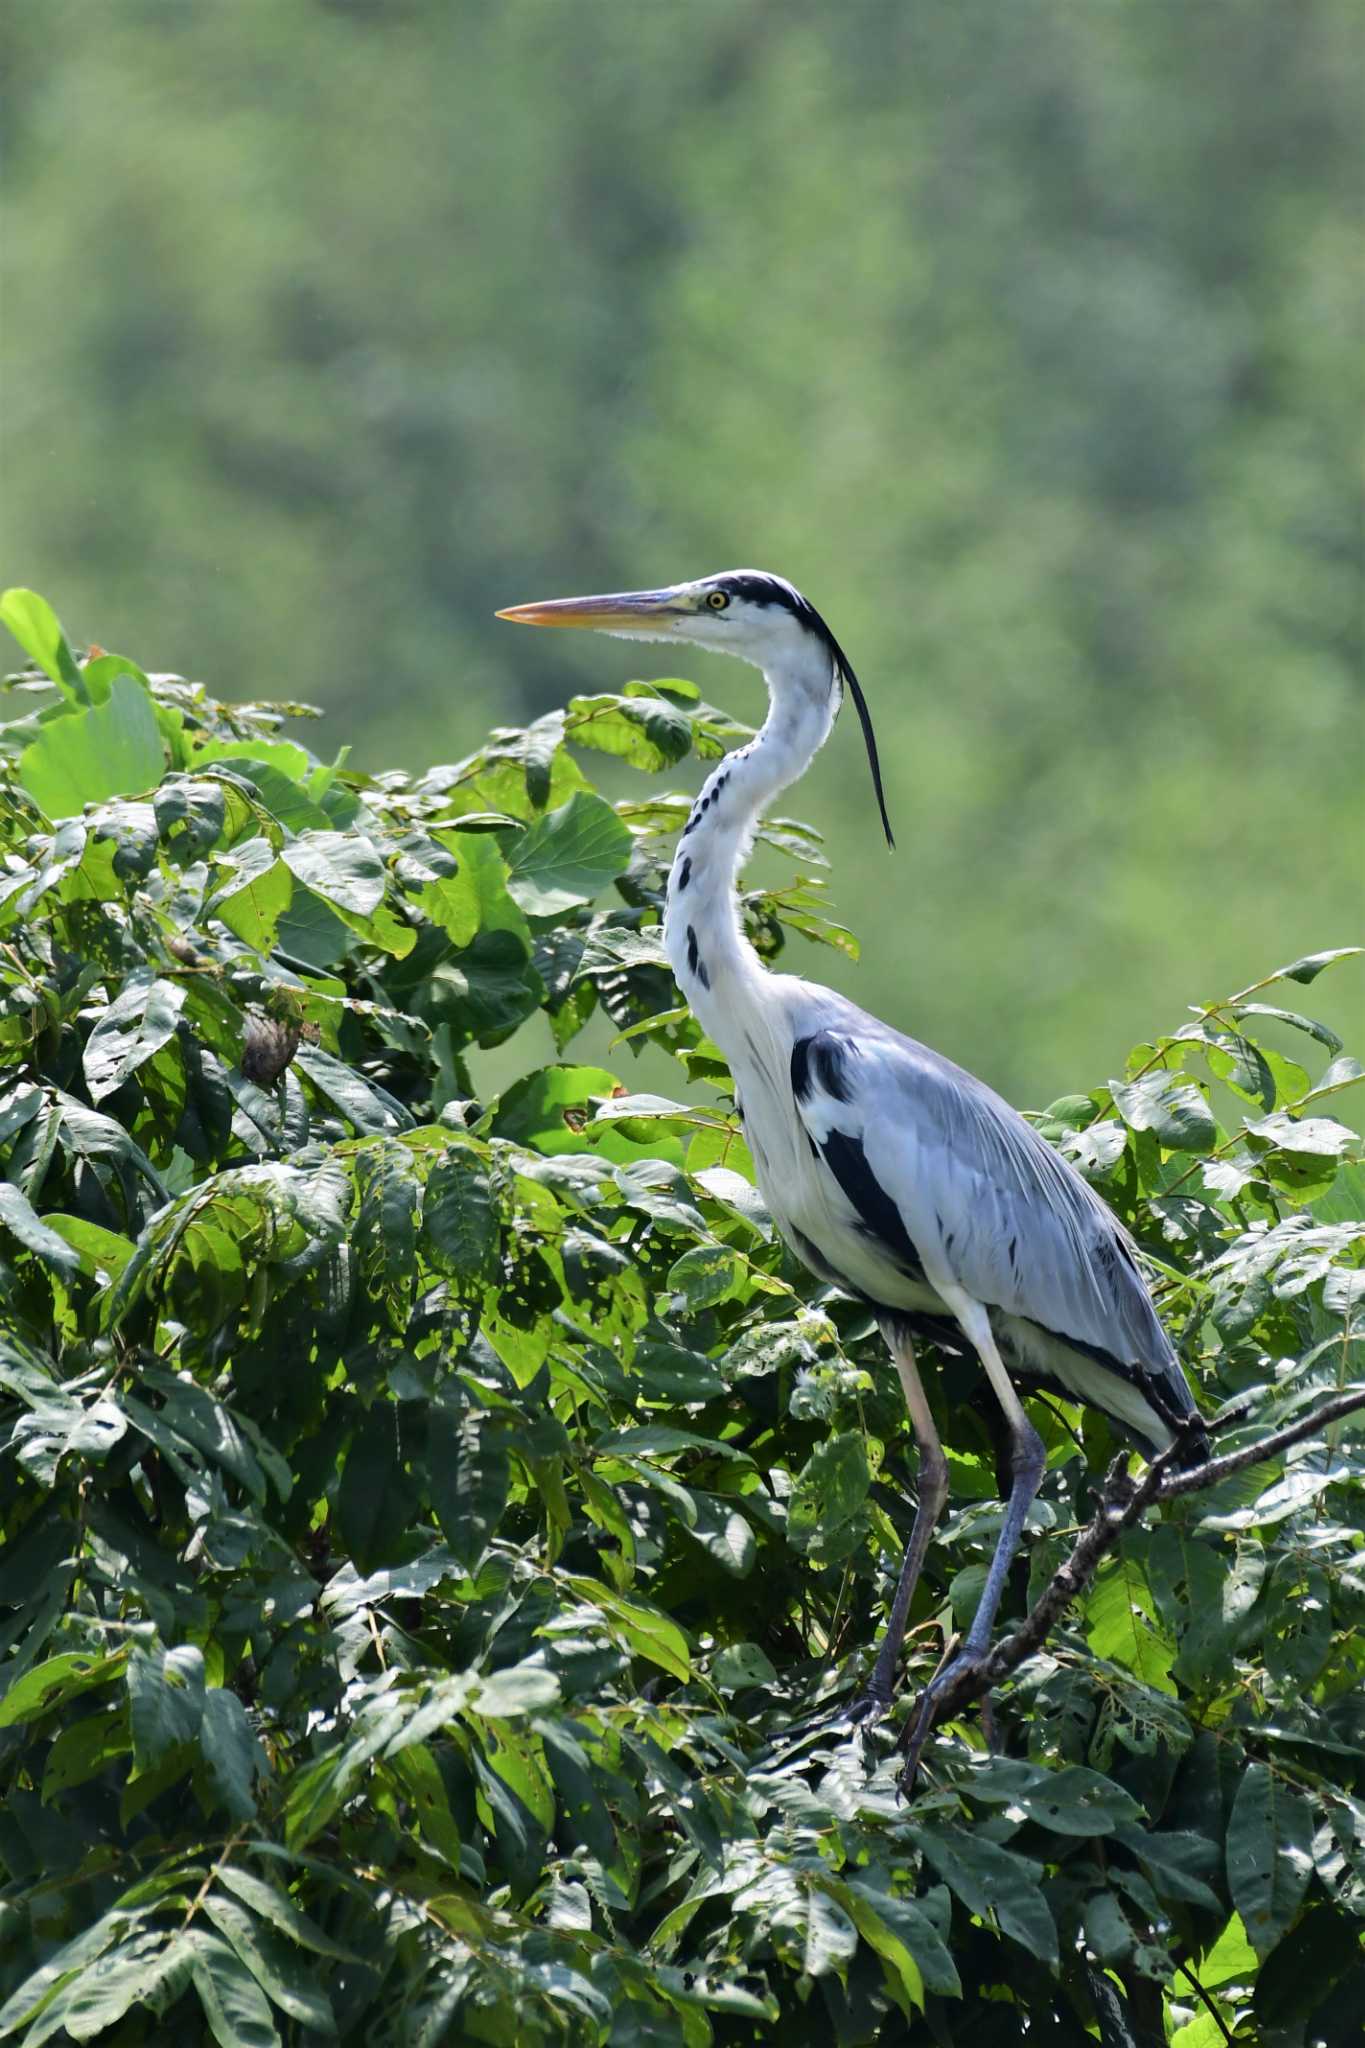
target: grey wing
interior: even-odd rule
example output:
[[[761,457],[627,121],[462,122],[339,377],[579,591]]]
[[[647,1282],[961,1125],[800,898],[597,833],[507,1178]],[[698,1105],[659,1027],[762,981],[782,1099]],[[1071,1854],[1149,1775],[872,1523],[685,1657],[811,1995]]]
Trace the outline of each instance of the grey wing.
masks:
[[[847,1029],[833,1021],[798,1044],[793,1055],[793,1087],[799,1114],[826,1158],[842,1134],[860,1147],[874,1201],[893,1211],[918,1253],[930,1281],[951,1281],[982,1302],[1109,1359],[1147,1383],[1176,1418],[1191,1411],[1193,1399],[1140,1272],[1132,1240],[1096,1194],[1013,1108],[963,1069],[850,1007]]]

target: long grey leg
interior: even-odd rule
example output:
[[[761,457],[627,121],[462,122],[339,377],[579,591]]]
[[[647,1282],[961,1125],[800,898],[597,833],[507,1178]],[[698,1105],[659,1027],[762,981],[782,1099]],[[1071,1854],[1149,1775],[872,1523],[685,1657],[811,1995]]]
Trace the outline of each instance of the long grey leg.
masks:
[[[922,1696],[909,1747],[905,1781],[913,1781],[920,1748],[933,1724],[935,1703],[966,1664],[974,1663],[985,1654],[1011,1562],[1017,1550],[1029,1507],[1036,1495],[1046,1463],[1045,1446],[1030,1422],[1000,1357],[986,1308],[959,1290],[941,1287],[939,1291],[980,1357],[1005,1414],[1011,1445],[1011,1486],[1000,1533],[979,1604],[958,1652],[931,1682]]]
[[[888,1324],[882,1329],[900,1376],[918,1448],[917,1507],[888,1623],[870,1681],[861,1703],[869,1709],[889,1707],[892,1701],[895,1672],[904,1639],[910,1606],[932,1534],[941,1514],[948,1495],[948,1468],[918,1371],[910,1338],[903,1326]]]

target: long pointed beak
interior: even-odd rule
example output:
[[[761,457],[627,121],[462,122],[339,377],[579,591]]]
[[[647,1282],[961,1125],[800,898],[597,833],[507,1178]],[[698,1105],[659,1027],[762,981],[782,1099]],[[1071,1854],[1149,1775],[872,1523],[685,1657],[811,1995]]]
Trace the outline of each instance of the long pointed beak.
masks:
[[[498,611],[496,616],[513,622],[546,627],[590,628],[599,630],[666,629],[671,620],[687,616],[689,608],[674,589],[560,599],[517,606]]]

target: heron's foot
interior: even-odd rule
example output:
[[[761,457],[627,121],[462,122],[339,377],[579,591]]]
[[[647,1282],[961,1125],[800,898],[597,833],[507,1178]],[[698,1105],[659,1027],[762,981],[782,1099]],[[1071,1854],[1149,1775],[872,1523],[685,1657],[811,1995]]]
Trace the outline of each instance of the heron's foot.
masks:
[[[875,1678],[842,1705],[836,1715],[837,1724],[849,1727],[870,1727],[883,1720],[892,1708],[893,1696],[889,1686],[879,1685]]]
[[[989,1654],[988,1647],[979,1649],[966,1645],[946,1658],[920,1696],[902,1739],[907,1754],[900,1780],[900,1789],[907,1798],[913,1793],[922,1748],[933,1728],[949,1709],[962,1687],[981,1670]]]
[[[829,1701],[788,1727],[781,1740],[784,1749],[802,1744],[817,1737],[836,1735],[846,1730],[871,1728],[883,1720],[890,1711],[893,1701],[892,1687],[874,1672],[868,1682],[849,1698]]]

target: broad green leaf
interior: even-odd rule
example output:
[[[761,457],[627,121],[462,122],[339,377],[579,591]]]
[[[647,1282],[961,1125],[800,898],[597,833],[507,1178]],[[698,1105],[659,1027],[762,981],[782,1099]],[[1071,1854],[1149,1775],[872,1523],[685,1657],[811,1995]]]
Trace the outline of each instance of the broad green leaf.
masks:
[[[1131,1082],[1111,1080],[1109,1086],[1117,1110],[1133,1131],[1151,1131],[1164,1147],[1200,1153],[1210,1150],[1218,1138],[1217,1125],[1204,1095],[1194,1083],[1157,1070]]]
[[[541,1666],[524,1664],[497,1672],[481,1681],[471,1703],[473,1710],[484,1717],[502,1719],[538,1712],[555,1702],[560,1696],[560,1684],[554,1673]]]
[[[453,1554],[470,1570],[478,1564],[502,1517],[510,1482],[510,1468],[506,1436],[493,1417],[475,1412],[460,1413],[442,1403],[433,1403],[428,1411],[426,1449],[428,1484],[433,1510]]]
[[[702,1245],[685,1253],[673,1263],[667,1276],[676,1308],[694,1314],[731,1298],[740,1290],[744,1276],[744,1266],[738,1254],[724,1245]]]
[[[1301,958],[1278,970],[1266,980],[1289,979],[1301,984],[1310,983],[1328,966],[1339,960],[1359,956],[1363,949],[1356,946],[1347,946],[1318,952]]]
[[[219,1862],[216,1871],[217,1881],[235,1894],[260,1918],[267,1920],[287,1936],[290,1942],[332,1960],[350,1962],[355,1960],[354,1952],[337,1942],[303,1913],[289,1895],[237,1862]]]
[[[78,2042],[95,2039],[113,2027],[139,2002],[159,2013],[184,1985],[190,1975],[190,1953],[182,1938],[173,1934],[168,1941],[162,1929],[137,1932],[130,1939],[92,1960],[59,1996],[52,2018],[59,2016],[67,2037]]]
[[[568,1582],[580,1596],[601,1609],[609,1624],[629,1648],[653,1662],[678,1679],[686,1681],[691,1675],[690,1655],[685,1637],[677,1625],[656,1609],[617,1593],[595,1581],[575,1578]]]
[[[973,1772],[968,1782],[972,1797],[1006,1804],[1031,1820],[1060,1834],[1084,1837],[1111,1834],[1138,1818],[1142,1810],[1136,1800],[1112,1779],[1075,1764],[1051,1770],[993,1757],[982,1770]]]
[[[633,841],[629,829],[602,798],[577,790],[565,804],[532,820],[508,855],[509,893],[530,916],[545,917],[591,900],[629,864]]]
[[[121,1673],[124,1667],[123,1655],[100,1656],[77,1652],[62,1652],[15,1677],[0,1698],[0,1729],[35,1719],[60,1703],[109,1681]]]
[[[338,908],[368,919],[384,899],[386,884],[384,865],[371,841],[362,834],[309,829],[285,844],[280,856],[293,875],[315,893]]]
[[[1163,1829],[1159,1831],[1125,1824],[1114,1829],[1114,1838],[1137,1857],[1160,1896],[1188,1902],[1217,1912],[1220,1902],[1209,1881],[1216,1875],[1219,1860],[1217,1844],[1194,1832]]]
[[[0,597],[0,620],[36,664],[42,668],[72,702],[84,704],[90,702],[90,694],[55,614],[47,601],[34,591],[20,587],[10,587]]]
[[[112,797],[140,794],[159,783],[165,764],[161,735],[148,691],[130,675],[116,677],[106,701],[56,719],[25,749],[19,764],[19,779],[48,817],[54,820],[78,816],[85,805]]]
[[[395,1540],[406,1527],[414,1505],[414,1486],[405,1470],[398,1433],[398,1412],[392,1404],[382,1401],[361,1419],[348,1448],[336,1497],[336,1513],[342,1541],[362,1572],[381,1563]]]
[[[280,2048],[280,2037],[272,2019],[266,1997],[242,1961],[220,1937],[193,1926],[181,1937],[191,1945],[191,1973],[210,2032],[219,2048]]]
[[[119,1277],[134,1251],[134,1245],[129,1239],[83,1217],[48,1211],[42,1219],[44,1225],[62,1239],[71,1249],[82,1272],[106,1285]]]
[[[302,1045],[298,1050],[293,1063],[361,1135],[395,1132],[410,1126],[412,1118],[403,1106],[344,1062],[317,1046]]]
[[[1119,1664],[1157,1690],[1175,1696],[1177,1688],[1170,1675],[1177,1645],[1156,1618],[1156,1606],[1145,1572],[1133,1556],[1122,1552],[1109,1558],[1102,1566],[1085,1599],[1087,1638],[1093,1654]]]
[[[86,1042],[82,1065],[93,1102],[115,1092],[125,1080],[175,1036],[185,999],[185,989],[156,975],[154,968],[139,968],[130,975],[99,1019]]]
[[[1257,1953],[1248,1940],[1239,1914],[1233,1913],[1212,1946],[1201,1956],[1196,1973],[1200,1982],[1211,1990],[1229,1982],[1253,1982],[1260,1964]]]
[[[80,1269],[80,1258],[68,1241],[36,1213],[20,1189],[7,1180],[0,1180],[0,1226],[25,1248],[56,1267],[63,1274],[72,1275]]]
[[[1228,1823],[1226,1853],[1228,1883],[1232,1899],[1258,1956],[1264,1959],[1285,1935],[1298,1913],[1312,1870],[1312,1812],[1304,1795],[1268,1764],[1253,1761],[1246,1766]]]
[[[574,745],[585,746],[625,759],[634,767],[653,772],[683,759],[692,748],[692,720],[663,700],[604,694],[571,699],[565,735]]]
[[[869,1879],[848,1878],[835,1886],[836,1895],[845,1903],[864,1939],[894,1965],[913,2004],[922,2009],[924,1987],[946,1997],[961,1997],[962,1987],[950,1953],[923,1908],[912,1899],[877,1888]]]
[[[256,1816],[256,1803],[253,1790],[255,1779],[265,1773],[265,1758],[241,1702],[233,1692],[220,1687],[210,1687],[205,1694],[199,1744],[210,1781],[233,1820],[248,1821]]]
[[[1004,1932],[1020,1943],[1030,1954],[1055,1964],[1058,1952],[1055,1921],[1038,1886],[1041,1866],[953,1823],[941,1823],[930,1826],[907,1828],[907,1832],[947,1884],[975,1914],[995,1916]]]
[[[725,1571],[737,1578],[746,1578],[752,1570],[756,1555],[756,1545],[753,1530],[747,1518],[724,1496],[693,1493],[696,1517],[688,1533]]]
[[[797,1549],[806,1549],[850,1520],[865,1500],[872,1480],[863,1439],[858,1432],[848,1431],[836,1434],[817,1446],[797,1477],[789,1506],[788,1535]]]
[[[212,1890],[204,1900],[203,1911],[272,2003],[293,2020],[330,2038],[336,2035],[336,2024],[330,2001],[295,1947],[270,1924],[257,1919],[239,1899]]]
[[[135,1645],[128,1660],[127,1675],[133,1748],[139,1772],[152,1769],[174,1748],[193,1741],[199,1732],[205,1705],[204,1661],[202,1652],[189,1644],[166,1651]]]
[[[290,908],[295,888],[288,868],[266,838],[253,838],[221,858],[228,874],[205,907],[244,942],[265,954],[274,947],[280,920]]]
[[[477,1154],[465,1146],[452,1143],[434,1165],[426,1183],[422,1223],[422,1238],[435,1267],[457,1281],[473,1281],[484,1277],[490,1270],[499,1239],[499,1223],[493,1204],[487,1172]]]

